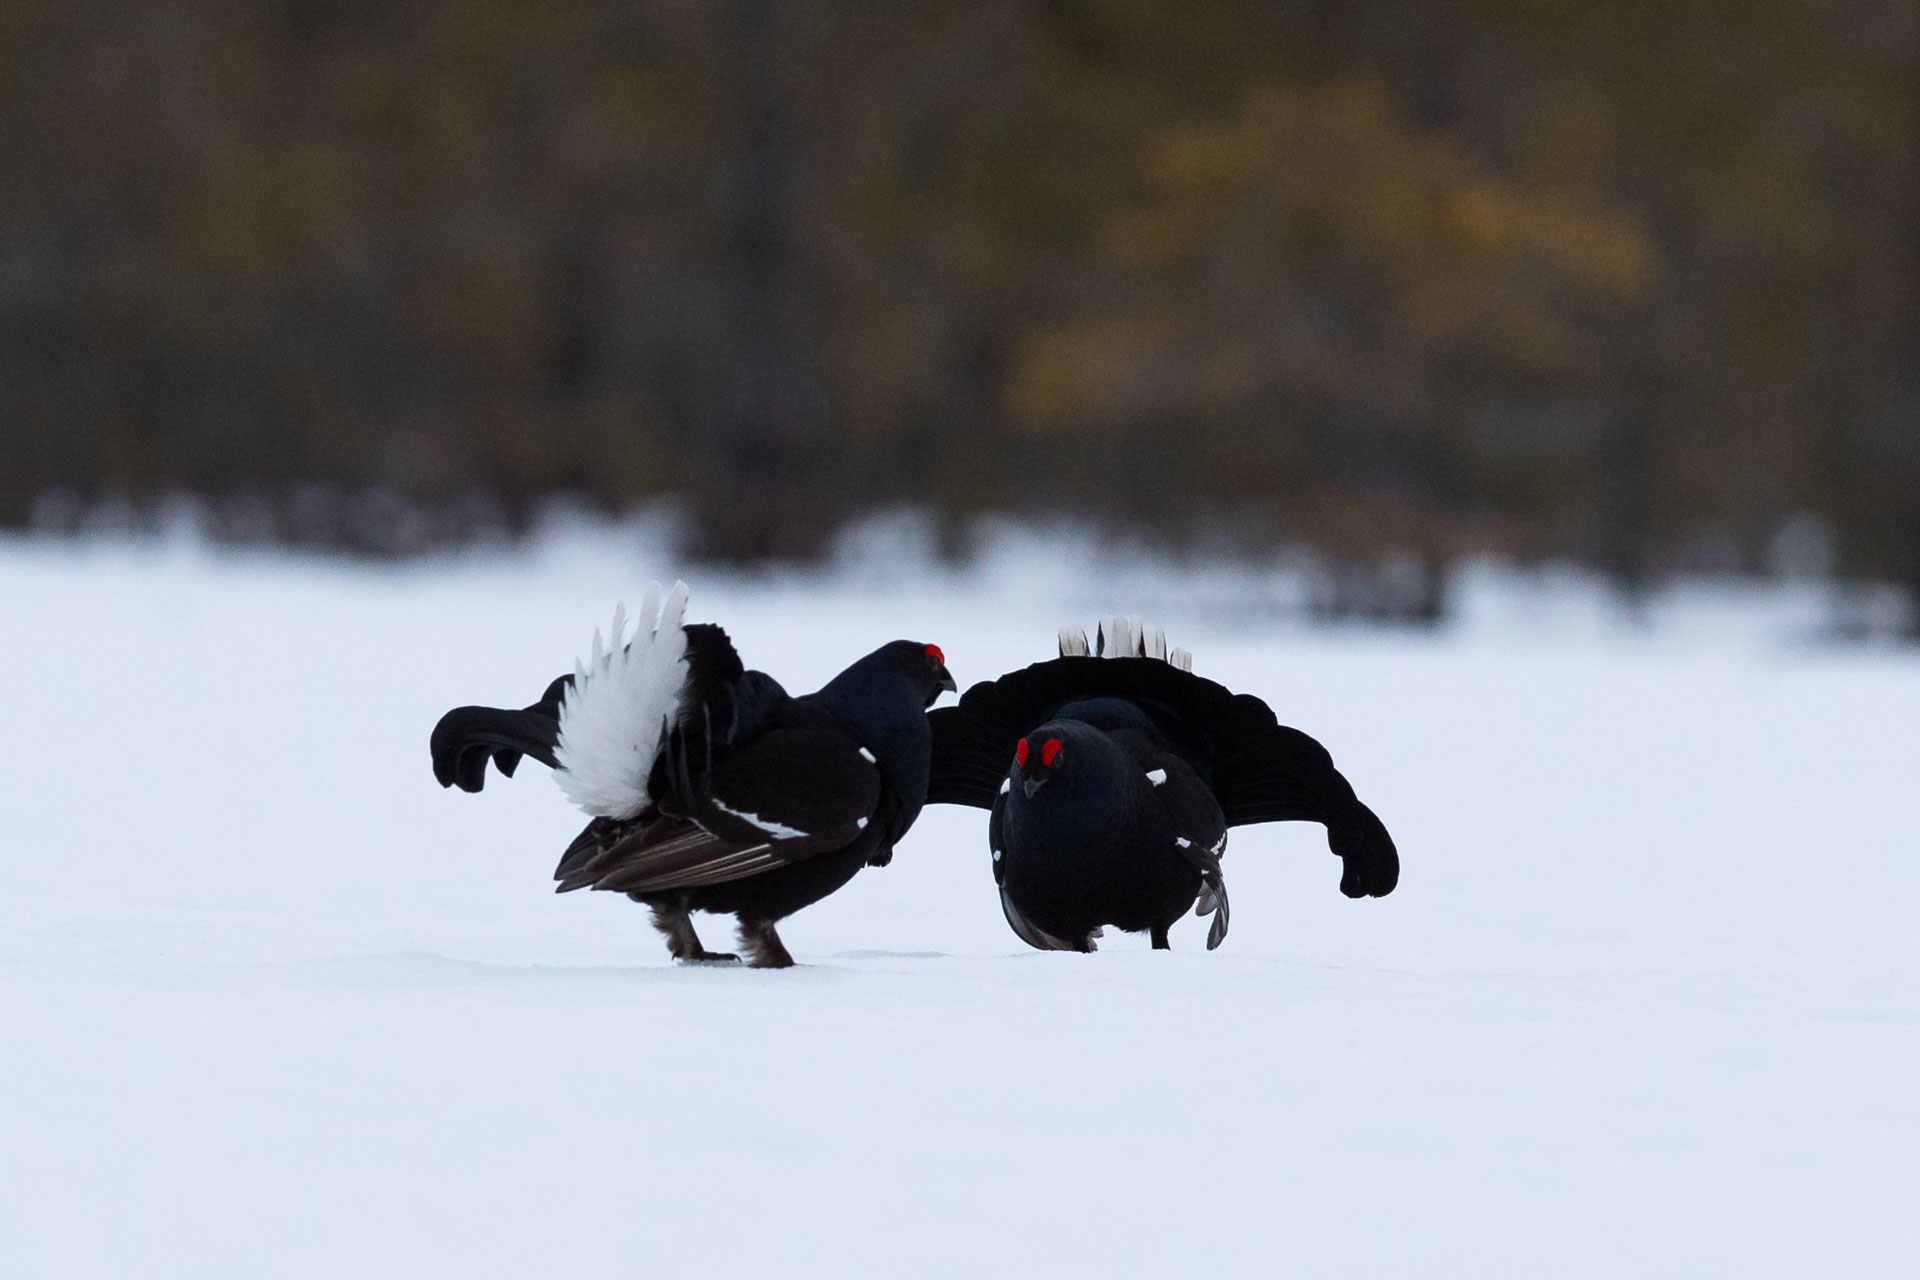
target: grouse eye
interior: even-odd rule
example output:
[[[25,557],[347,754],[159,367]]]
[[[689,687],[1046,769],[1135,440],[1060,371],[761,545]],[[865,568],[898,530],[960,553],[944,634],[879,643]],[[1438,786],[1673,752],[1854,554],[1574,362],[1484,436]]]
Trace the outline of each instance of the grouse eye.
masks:
[[[1028,739],[1022,738],[1017,743],[1015,755],[1017,764],[1024,768],[1027,763],[1029,755]]]
[[[941,648],[934,644],[926,644],[925,649],[926,655],[939,665],[945,666],[944,654]]]
[[[1043,746],[1041,756],[1043,767],[1052,768],[1063,747],[1062,741],[1056,739],[1048,739]]]

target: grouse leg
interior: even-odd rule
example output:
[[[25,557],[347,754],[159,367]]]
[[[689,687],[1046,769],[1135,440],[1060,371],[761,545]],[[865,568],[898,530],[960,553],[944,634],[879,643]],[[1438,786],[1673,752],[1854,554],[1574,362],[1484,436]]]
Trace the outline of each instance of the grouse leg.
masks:
[[[795,962],[777,934],[774,921],[750,919],[742,915],[739,920],[739,938],[742,949],[750,954],[750,967],[763,968],[783,968],[793,966]]]
[[[1152,926],[1150,933],[1152,948],[1156,950],[1171,950],[1167,926]]]
[[[675,960],[690,963],[737,963],[740,957],[731,953],[716,953],[705,950],[695,932],[688,910],[683,905],[651,904],[654,925],[665,935],[670,953]]]

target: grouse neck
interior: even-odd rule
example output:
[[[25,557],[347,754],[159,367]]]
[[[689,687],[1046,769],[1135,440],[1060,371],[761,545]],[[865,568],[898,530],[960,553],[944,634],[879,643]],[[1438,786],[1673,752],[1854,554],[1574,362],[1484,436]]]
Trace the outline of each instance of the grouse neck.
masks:
[[[926,718],[919,695],[906,675],[894,663],[875,654],[846,669],[812,696],[814,701],[870,733],[879,733]]]
[[[932,738],[922,691],[888,654],[875,654],[851,666],[809,699],[843,720],[875,753],[884,779],[904,808],[908,823],[923,805],[931,770]]]

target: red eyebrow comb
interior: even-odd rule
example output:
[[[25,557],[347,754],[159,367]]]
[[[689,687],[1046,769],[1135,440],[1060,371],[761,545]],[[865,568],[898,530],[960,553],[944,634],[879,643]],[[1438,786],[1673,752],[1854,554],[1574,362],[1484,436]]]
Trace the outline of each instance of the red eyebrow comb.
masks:
[[[1027,763],[1029,754],[1029,744],[1027,738],[1021,738],[1017,743],[1015,755],[1017,764],[1024,768]]]
[[[925,653],[936,662],[943,666],[945,665],[944,654],[942,650],[938,645],[932,644],[925,645]]]
[[[1041,756],[1043,766],[1051,768],[1060,752],[1063,745],[1059,739],[1048,739],[1043,746]]]

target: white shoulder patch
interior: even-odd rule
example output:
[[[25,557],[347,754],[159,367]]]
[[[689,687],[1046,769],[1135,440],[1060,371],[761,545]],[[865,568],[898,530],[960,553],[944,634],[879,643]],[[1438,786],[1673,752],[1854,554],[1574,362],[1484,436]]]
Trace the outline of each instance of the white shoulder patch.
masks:
[[[1010,792],[1011,781],[1010,778],[1003,778],[998,794],[1005,795]]]
[[[873,753],[863,746],[859,748],[859,754],[868,762],[877,764],[877,760]]]
[[[785,825],[773,820],[764,818],[752,813],[735,809],[723,803],[716,798],[710,798],[713,805],[722,811],[777,839],[787,839],[803,837],[809,833]]]
[[[1147,772],[1145,776],[1154,787],[1162,786],[1167,780],[1167,772],[1163,769],[1157,768]]]
[[[589,661],[576,666],[574,685],[567,692],[560,709],[555,778],[567,798],[588,814],[618,819],[632,818],[648,807],[647,781],[667,725],[676,717],[686,678],[686,641],[682,620],[690,591],[678,580],[662,602],[659,583],[649,583],[631,642],[624,635],[626,619],[624,604],[616,609],[610,647],[596,629]]]

